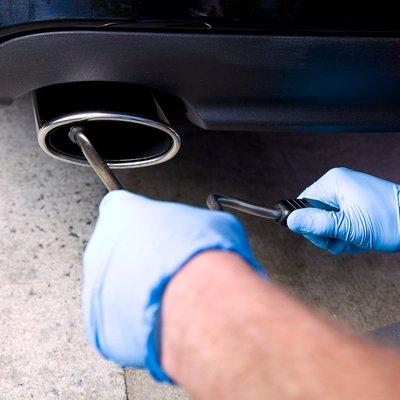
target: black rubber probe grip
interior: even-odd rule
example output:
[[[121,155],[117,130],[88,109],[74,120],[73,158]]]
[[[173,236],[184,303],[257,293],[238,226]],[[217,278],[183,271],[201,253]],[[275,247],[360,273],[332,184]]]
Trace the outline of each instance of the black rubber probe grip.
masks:
[[[338,212],[340,210],[320,201],[312,199],[306,198],[301,199],[294,199],[282,200],[273,207],[281,211],[281,217],[275,220],[276,222],[285,227],[287,226],[287,219],[290,214],[294,211],[300,209],[311,208],[315,208],[328,211]]]

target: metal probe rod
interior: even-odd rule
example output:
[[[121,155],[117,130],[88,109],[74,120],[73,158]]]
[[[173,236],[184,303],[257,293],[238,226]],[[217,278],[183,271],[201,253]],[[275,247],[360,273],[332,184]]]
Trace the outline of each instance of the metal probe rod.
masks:
[[[282,212],[280,209],[263,207],[263,206],[236,198],[234,198],[217,194],[213,194],[208,197],[207,201],[207,205],[210,209],[214,210],[223,211],[223,206],[230,208],[260,217],[269,219],[278,220],[282,217]]]
[[[90,141],[84,133],[84,130],[80,127],[72,127],[69,132],[70,139],[80,147],[85,157],[92,168],[106,187],[108,191],[119,190],[123,189],[122,185],[106,163],[97,152]]]

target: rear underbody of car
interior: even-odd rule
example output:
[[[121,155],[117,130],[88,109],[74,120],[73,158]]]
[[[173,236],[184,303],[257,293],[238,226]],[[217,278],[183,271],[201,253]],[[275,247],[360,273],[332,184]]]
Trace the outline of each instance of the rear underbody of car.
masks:
[[[103,145],[100,133],[98,144],[107,154],[106,159],[120,167],[141,166],[164,161],[176,153],[179,140],[173,133],[173,123],[167,111],[172,108],[206,131],[273,131],[396,132],[400,127],[400,24],[396,18],[396,2],[384,1],[372,5],[359,1],[334,1],[280,0],[239,2],[218,0],[200,1],[59,1],[24,0],[12,2],[0,0],[0,102],[7,103],[26,93],[33,93],[41,146],[48,154],[74,162],[81,162],[83,157],[71,146],[65,133],[68,127],[80,121],[89,131],[109,132],[107,146]]]

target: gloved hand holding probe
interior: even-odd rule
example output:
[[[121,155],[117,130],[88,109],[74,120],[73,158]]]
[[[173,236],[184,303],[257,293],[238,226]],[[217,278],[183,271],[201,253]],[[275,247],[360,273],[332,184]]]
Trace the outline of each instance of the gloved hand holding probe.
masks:
[[[124,366],[147,367],[156,379],[165,381],[169,379],[163,371],[159,363],[158,322],[160,304],[164,289],[173,276],[193,257],[207,250],[220,250],[238,254],[252,267],[264,275],[263,269],[254,259],[244,231],[238,220],[228,213],[215,212],[180,204],[156,201],[121,190],[108,193],[101,203],[99,219],[84,256],[85,281],[83,298],[86,329],[90,341],[102,355]]]
[[[301,193],[299,198],[309,198],[318,200],[340,209],[340,212],[330,212],[311,208],[294,211],[288,218],[287,223],[289,228],[297,233],[302,234],[318,247],[325,249],[334,254],[346,252],[353,253],[365,250],[391,252],[400,251],[399,186],[388,181],[363,173],[344,168],[334,168]]]

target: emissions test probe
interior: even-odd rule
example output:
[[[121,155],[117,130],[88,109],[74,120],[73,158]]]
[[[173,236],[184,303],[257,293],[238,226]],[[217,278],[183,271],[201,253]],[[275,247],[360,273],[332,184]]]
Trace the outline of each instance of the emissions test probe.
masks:
[[[289,215],[296,210],[310,207],[335,212],[340,210],[317,200],[305,198],[301,199],[289,199],[281,201],[271,208],[250,202],[237,198],[216,194],[211,194],[207,200],[207,205],[209,209],[217,211],[224,211],[224,207],[229,208],[260,217],[273,220],[282,226],[287,226],[286,222]],[[107,164],[97,152],[91,142],[85,134],[83,128],[77,126],[70,129],[69,134],[69,138],[80,147],[83,154],[94,171],[109,191],[124,189],[115,175],[108,166]]]

